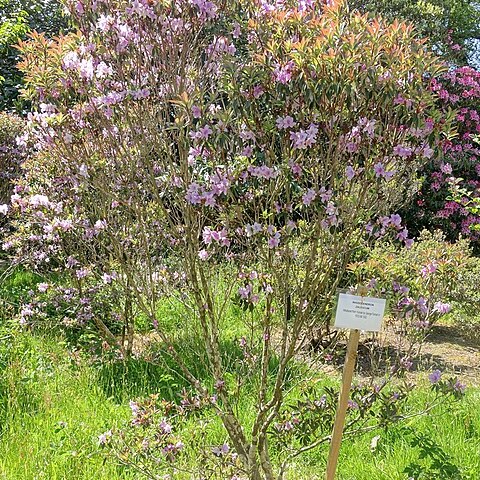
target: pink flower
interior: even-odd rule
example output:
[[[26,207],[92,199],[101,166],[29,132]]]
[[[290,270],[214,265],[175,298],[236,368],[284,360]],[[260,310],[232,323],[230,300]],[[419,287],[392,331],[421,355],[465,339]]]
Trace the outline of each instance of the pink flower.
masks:
[[[282,66],[278,64],[273,73],[274,79],[278,82],[282,84],[285,84],[289,83],[292,77],[294,63],[291,61],[286,64]]]
[[[209,253],[204,249],[203,249],[199,251],[198,255],[200,259],[204,261],[208,259],[209,255]]]
[[[309,206],[316,197],[317,194],[314,189],[311,188],[307,190],[307,191],[302,197],[302,201],[304,205]]]
[[[295,126],[295,122],[293,118],[292,117],[287,115],[288,116],[282,117],[278,117],[276,121],[277,128],[280,130],[285,129],[291,128]]]
[[[262,96],[264,92],[264,88],[260,85],[255,85],[253,89],[253,95],[255,99],[261,98],[259,97]]]
[[[275,248],[279,246],[281,236],[279,232],[276,232],[273,236],[268,239],[268,247],[271,248]]]
[[[450,163],[445,163],[447,164],[442,163],[440,167],[440,169],[443,173],[448,175],[452,174],[452,167]]]

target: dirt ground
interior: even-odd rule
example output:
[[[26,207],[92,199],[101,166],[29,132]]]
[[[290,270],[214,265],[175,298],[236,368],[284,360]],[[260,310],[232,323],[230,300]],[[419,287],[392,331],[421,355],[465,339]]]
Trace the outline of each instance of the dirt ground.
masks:
[[[480,385],[480,342],[469,339],[460,333],[456,327],[443,325],[439,325],[434,327],[426,342],[422,351],[423,356],[430,361],[432,365],[438,364],[438,369],[442,367],[447,370],[458,375],[461,379],[470,384]]]
[[[409,375],[413,378],[424,376],[429,372],[438,369],[457,376],[462,382],[468,385],[480,386],[480,340],[469,338],[456,327],[449,325],[435,325],[429,334],[426,341],[422,346],[419,355],[411,355],[414,359]],[[385,366],[397,363],[399,348],[406,356],[406,350],[402,348],[400,337],[390,329],[374,337],[367,335],[362,335],[358,349],[357,366],[357,374],[361,377],[370,377],[377,372],[380,376],[385,370]],[[325,371],[338,374],[342,368],[345,357],[346,343],[340,343],[331,362],[320,361],[315,363]],[[372,364],[372,357],[380,358],[379,362]],[[304,360],[309,355],[303,355]],[[374,356],[371,351],[375,351]]]

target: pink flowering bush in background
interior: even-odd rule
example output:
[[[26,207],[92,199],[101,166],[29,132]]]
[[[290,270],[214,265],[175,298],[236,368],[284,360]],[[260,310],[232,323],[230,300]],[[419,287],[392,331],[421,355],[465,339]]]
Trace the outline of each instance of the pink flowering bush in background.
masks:
[[[410,207],[404,212],[407,223],[415,235],[423,228],[433,229],[439,228],[445,233],[448,240],[453,241],[461,235],[473,241],[477,250],[480,237],[476,225],[480,224],[479,214],[468,210],[468,197],[452,198],[452,187],[463,188],[477,196],[480,183],[480,72],[469,67],[453,68],[432,81],[431,86],[438,98],[438,105],[443,111],[446,119],[454,115],[454,133],[440,140],[443,156],[433,160],[423,171],[425,181]]]
[[[449,126],[437,105],[434,90],[425,87],[443,68],[416,39],[410,27],[396,21],[393,25],[346,11],[342,5],[325,6],[322,2],[213,2],[201,0],[152,3],[148,1],[79,1],[68,6],[79,31],[51,42],[38,34],[21,46],[27,96],[37,108],[29,115],[28,131],[19,141],[37,152],[25,165],[25,177],[15,188],[10,211],[16,230],[2,244],[17,262],[27,263],[46,276],[55,271],[68,281],[73,291],[59,291],[58,314],[70,298],[75,306],[65,318],[76,328],[91,327],[124,358],[132,353],[137,311],[153,326],[170,365],[182,375],[196,399],[219,414],[230,447],[213,451],[214,457],[236,454],[228,466],[255,480],[283,478],[294,457],[328,440],[332,414],[324,415],[319,398],[304,401],[293,414],[287,398],[292,385],[291,367],[314,335],[327,330],[336,289],[345,285],[345,272],[355,253],[385,237],[411,247],[408,231],[395,211],[412,191],[418,169],[441,153],[437,149],[439,135],[449,135]],[[402,416],[385,414],[401,395],[381,394],[396,370],[391,371],[372,397],[358,394],[364,403],[352,408],[347,433],[370,427],[366,410],[381,405],[370,421],[379,426]],[[94,305],[115,288],[112,315],[124,324],[125,347]],[[19,317],[25,329],[42,323],[43,285],[39,301],[25,305]],[[165,430],[157,443],[167,464],[181,452],[181,441]],[[245,423],[238,405],[243,395],[256,400],[254,422]],[[303,410],[315,413],[323,431],[298,418]],[[225,321],[231,308],[242,312],[233,333]],[[178,320],[174,327],[159,314],[166,303]],[[194,350],[197,360],[193,367],[181,353],[185,344]],[[224,345],[237,341],[239,358],[231,359]],[[285,461],[279,466],[272,455],[271,444]],[[290,434],[300,424],[306,435]],[[313,368],[301,376],[316,375]],[[199,363],[210,375],[202,376]],[[110,442],[110,432],[100,443]]]

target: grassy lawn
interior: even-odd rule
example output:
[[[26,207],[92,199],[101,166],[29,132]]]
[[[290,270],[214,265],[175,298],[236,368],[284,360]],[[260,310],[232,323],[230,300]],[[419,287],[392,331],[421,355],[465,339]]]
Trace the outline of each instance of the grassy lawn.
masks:
[[[169,376],[153,365],[143,362],[135,362],[127,369],[120,366],[99,367],[71,357],[62,343],[25,333],[14,339],[3,339],[9,342],[9,347],[3,347],[0,398],[0,478],[8,480],[47,479],[51,480],[92,479],[102,480],[143,478],[134,472],[107,459],[98,445],[98,435],[130,418],[128,399],[160,391],[168,395]],[[386,431],[378,431],[345,440],[340,456],[338,478],[345,480],[446,479],[478,479],[480,470],[480,389],[471,387],[465,398],[437,408],[426,416],[417,417]],[[325,446],[299,459],[290,472],[290,479],[323,479],[328,446]],[[217,418],[211,418],[208,433],[213,445],[222,443],[226,440]],[[425,402],[429,392],[426,387],[418,390],[411,400],[412,408]],[[197,458],[194,445],[190,445],[186,453],[188,461],[194,464]],[[246,417],[252,406],[246,398],[239,405]],[[331,384],[332,379],[324,378]]]

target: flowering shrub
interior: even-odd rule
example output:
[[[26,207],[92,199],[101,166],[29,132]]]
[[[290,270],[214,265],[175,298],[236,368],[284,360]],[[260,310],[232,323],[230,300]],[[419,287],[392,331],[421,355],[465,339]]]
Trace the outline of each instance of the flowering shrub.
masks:
[[[440,159],[433,159],[423,171],[425,182],[406,215],[406,222],[414,233],[424,228],[432,229],[440,227],[450,241],[461,235],[471,238],[478,249],[479,233],[473,227],[480,223],[478,212],[468,211],[468,197],[452,198],[451,193],[452,186],[461,187],[469,191],[478,191],[480,184],[480,144],[477,139],[480,132],[480,72],[467,67],[450,70],[432,82],[432,88],[438,97],[438,102],[446,117],[452,114],[452,109],[456,110],[454,124],[456,135],[446,137],[441,143],[444,156]]]
[[[436,155],[437,136],[448,129],[435,108],[435,96],[424,84],[442,69],[415,38],[410,27],[397,22],[391,25],[314,1],[268,3],[244,1],[216,3],[202,0],[151,3],[108,0],[70,4],[70,10],[79,31],[54,43],[36,35],[33,43],[23,45],[26,92],[39,108],[30,115],[29,133],[22,140],[39,150],[34,162],[28,162],[25,180],[17,186],[11,202],[18,230],[4,242],[4,248],[19,260],[34,262],[37,269],[60,269],[74,281],[109,279],[152,323],[175,365],[203,401],[215,397],[212,407],[220,417],[240,466],[250,479],[276,478],[268,439],[275,434],[287,389],[285,385],[291,363],[310,333],[330,313],[334,294],[354,251],[387,235],[408,246],[412,243],[399,215],[392,214],[414,181],[416,170]],[[237,327],[248,368],[226,375],[225,365],[231,361],[223,346],[230,338],[225,314],[235,304],[244,308]],[[197,356],[204,360],[212,380],[197,376],[178,351],[178,335],[201,339]],[[236,409],[240,391],[251,387],[257,404],[254,421],[244,424]],[[157,312],[166,301],[175,309],[180,322],[173,329]]]
[[[478,303],[475,291],[480,280],[478,259],[474,257],[468,241],[464,239],[452,244],[445,241],[444,235],[439,231],[432,234],[424,230],[410,250],[400,250],[392,244],[378,245],[371,251],[368,260],[350,264],[350,270],[358,280],[368,284],[373,290],[389,295],[390,313],[397,329],[405,331],[407,340],[403,346],[403,355],[407,357],[413,352],[418,349],[433,325],[442,317],[450,312],[465,315],[471,305],[478,309]]]
[[[130,401],[131,419],[129,423],[101,433],[97,442],[107,455],[113,456],[122,464],[132,467],[140,472],[147,478],[155,479],[162,475],[186,474],[193,478],[223,479],[236,480],[243,479],[246,472],[237,454],[227,442],[219,444],[209,444],[206,435],[207,427],[213,420],[210,414],[214,400],[206,401],[198,396],[193,396],[184,391],[179,403],[163,400],[157,395]],[[284,478],[288,466],[297,456],[329,442],[337,405],[338,392],[332,387],[318,388],[318,380],[303,381],[296,397],[283,406],[272,429],[276,433],[272,437],[272,449],[281,455],[282,461],[277,478]],[[386,428],[417,415],[409,409],[407,401],[414,385],[403,379],[394,385],[384,380],[377,382],[355,383],[352,388],[347,412],[346,427],[349,438],[372,430],[372,418],[376,428]],[[460,399],[466,387],[455,377],[446,377],[440,370],[434,370],[429,376],[431,394],[428,403],[424,405],[425,413],[442,404],[446,398]],[[191,462],[192,454],[197,461]]]

